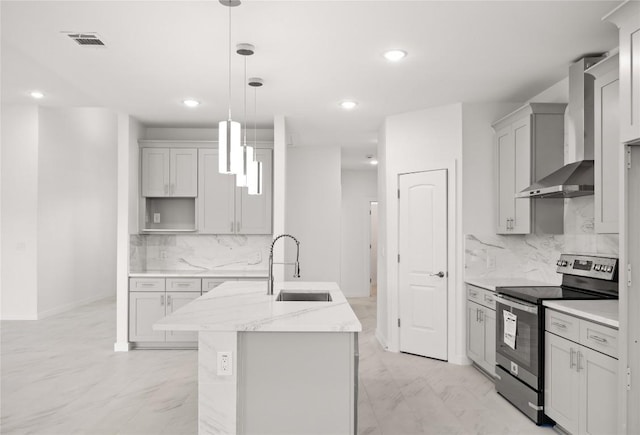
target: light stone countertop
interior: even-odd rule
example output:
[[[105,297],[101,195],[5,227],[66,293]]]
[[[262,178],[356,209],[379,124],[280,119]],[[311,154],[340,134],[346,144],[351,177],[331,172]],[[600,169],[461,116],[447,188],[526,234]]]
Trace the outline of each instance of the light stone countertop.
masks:
[[[351,307],[336,283],[330,282],[289,282],[275,283],[273,295],[267,295],[267,282],[231,281],[223,284],[157,322],[153,326],[155,330],[198,331],[264,331],[293,332],[297,331],[314,332],[360,332],[362,327]],[[283,302],[274,300],[281,289],[311,292],[330,291],[332,302]]]
[[[496,277],[494,278],[482,277],[476,278],[465,278],[466,283],[495,292],[498,287],[511,287],[534,286],[558,286],[555,284],[550,284],[550,283],[518,278],[504,278]]]
[[[268,270],[224,270],[156,270],[129,272],[129,277],[134,278],[186,278],[188,277],[199,278],[268,278]]]
[[[564,313],[589,320],[619,329],[618,300],[611,299],[605,300],[548,300],[543,302],[544,306]]]

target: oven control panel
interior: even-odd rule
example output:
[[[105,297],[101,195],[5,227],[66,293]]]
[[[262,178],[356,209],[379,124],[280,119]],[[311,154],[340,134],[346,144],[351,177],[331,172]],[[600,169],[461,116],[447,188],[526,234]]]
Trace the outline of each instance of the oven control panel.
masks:
[[[616,276],[618,259],[616,258],[585,255],[561,254],[560,258],[557,262],[557,272],[565,274],[583,276],[593,278],[609,280],[614,280]]]

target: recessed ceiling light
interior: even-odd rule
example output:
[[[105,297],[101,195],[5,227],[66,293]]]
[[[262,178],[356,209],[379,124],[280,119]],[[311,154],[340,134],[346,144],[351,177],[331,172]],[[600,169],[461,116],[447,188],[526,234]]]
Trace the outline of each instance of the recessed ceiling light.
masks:
[[[182,101],[184,105],[191,108],[199,106],[200,102],[196,100],[192,99],[186,99]]]
[[[42,92],[35,90],[31,92],[30,93],[31,97],[35,98],[36,99],[40,99],[44,97],[44,95]]]
[[[405,57],[406,57],[407,53],[406,51],[401,50],[397,49],[393,49],[388,51],[384,53],[384,57],[389,61],[391,62],[395,62],[399,61]]]
[[[343,109],[350,110],[355,108],[358,104],[357,102],[348,100],[347,100],[340,102],[340,105]]]

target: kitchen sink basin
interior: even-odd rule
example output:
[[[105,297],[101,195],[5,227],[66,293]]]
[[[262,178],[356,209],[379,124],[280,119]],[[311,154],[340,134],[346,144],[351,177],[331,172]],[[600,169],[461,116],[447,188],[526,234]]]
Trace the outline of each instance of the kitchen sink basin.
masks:
[[[329,292],[304,292],[287,290],[281,290],[277,297],[275,301],[299,301],[310,302],[314,301],[323,302],[331,302],[332,300],[331,296]]]

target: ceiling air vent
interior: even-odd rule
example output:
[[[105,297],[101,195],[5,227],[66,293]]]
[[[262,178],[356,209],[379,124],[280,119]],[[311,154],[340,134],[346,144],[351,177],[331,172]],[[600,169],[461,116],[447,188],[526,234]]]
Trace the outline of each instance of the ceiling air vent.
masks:
[[[80,45],[101,46],[106,45],[99,38],[97,34],[93,33],[72,33],[67,35]]]

